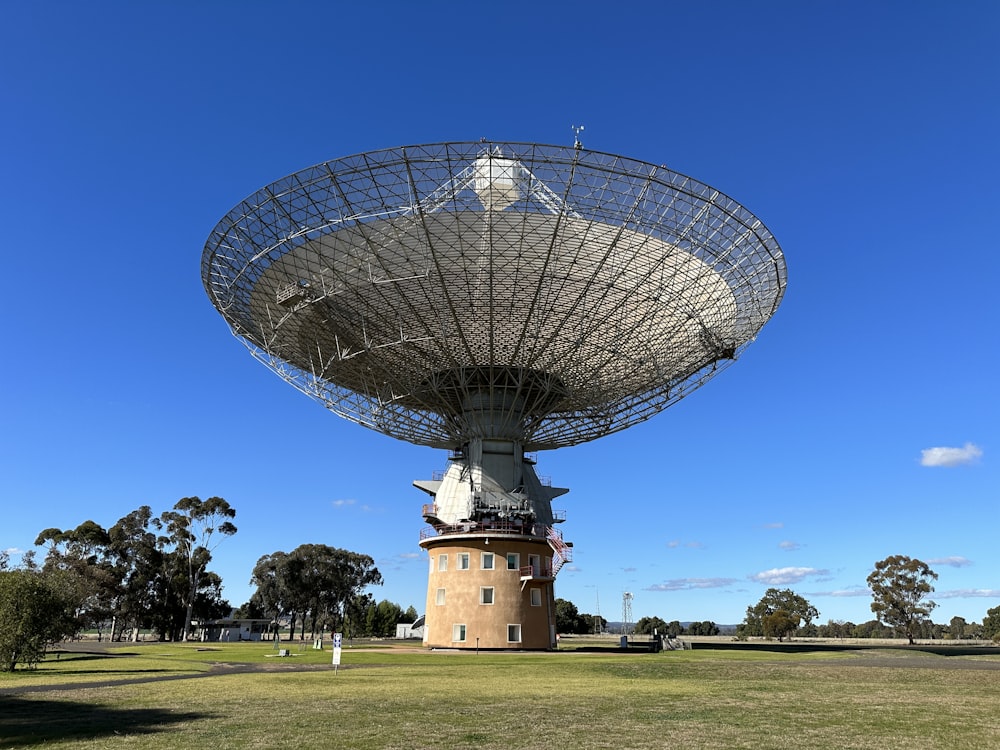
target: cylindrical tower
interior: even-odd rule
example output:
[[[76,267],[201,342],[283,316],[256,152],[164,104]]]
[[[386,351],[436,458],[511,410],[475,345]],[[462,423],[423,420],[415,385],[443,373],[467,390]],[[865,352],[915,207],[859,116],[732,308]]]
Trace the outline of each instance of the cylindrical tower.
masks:
[[[552,510],[551,500],[568,490],[542,484],[518,442],[476,438],[451,455],[450,466],[441,479],[413,483],[433,497],[435,502],[424,506],[424,518],[430,525],[421,535],[420,544],[430,555],[430,571],[423,643],[432,647],[470,647],[472,637],[479,648],[553,648],[556,644],[553,583],[561,565],[570,560],[572,547],[553,524],[563,521],[566,515]]]
[[[668,407],[732,363],[773,314],[785,293],[784,255],[759,219],[719,191],[662,166],[574,147],[483,142],[420,145],[365,153],[309,167],[262,189],[235,207],[212,231],[202,257],[202,280],[213,303],[253,354],[290,383],[345,418],[402,440],[449,450],[451,463],[442,478],[414,483],[433,498],[422,513],[429,525],[419,539],[431,562],[426,615],[428,646],[476,648],[548,648],[554,646],[553,579],[572,551],[555,526],[565,518],[550,501],[567,491],[538,480],[530,452],[578,444],[634,425]]]
[[[472,533],[458,533],[425,537],[420,544],[429,552],[430,568],[423,644],[437,648],[532,649],[554,649],[556,641],[553,585],[555,574],[553,567],[553,551],[545,541],[535,536],[483,529]]]

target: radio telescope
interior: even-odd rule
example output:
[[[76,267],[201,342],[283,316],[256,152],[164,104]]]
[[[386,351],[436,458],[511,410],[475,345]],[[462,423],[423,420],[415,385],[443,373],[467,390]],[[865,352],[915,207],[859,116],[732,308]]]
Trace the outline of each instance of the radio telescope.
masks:
[[[627,428],[667,408],[735,361],[779,306],[785,290],[786,268],[781,248],[759,219],[719,191],[665,167],[581,147],[485,142],[417,145],[364,153],[305,168],[258,191],[231,210],[214,228],[202,253],[201,276],[211,301],[252,354],[288,382],[346,419],[404,441],[449,450],[447,471],[433,480],[413,482],[434,500],[424,506],[420,545],[430,556],[424,642],[427,646],[542,649],[555,647],[554,577],[573,552],[556,525],[566,518],[551,502],[566,491],[538,478],[534,452],[578,444]]]

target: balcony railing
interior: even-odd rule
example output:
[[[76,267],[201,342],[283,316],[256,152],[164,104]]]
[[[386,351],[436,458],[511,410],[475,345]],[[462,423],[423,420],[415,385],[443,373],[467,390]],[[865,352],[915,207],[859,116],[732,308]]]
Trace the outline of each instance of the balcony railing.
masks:
[[[434,524],[424,527],[420,532],[420,539],[422,540],[444,535],[461,534],[484,534],[513,535],[539,537],[546,537],[549,527],[542,524],[533,524],[525,523],[516,518],[507,520],[493,520],[482,522],[465,522],[453,524]]]
[[[520,576],[522,580],[539,579],[545,579],[554,578],[553,573],[551,568],[536,566],[522,566],[520,569]]]

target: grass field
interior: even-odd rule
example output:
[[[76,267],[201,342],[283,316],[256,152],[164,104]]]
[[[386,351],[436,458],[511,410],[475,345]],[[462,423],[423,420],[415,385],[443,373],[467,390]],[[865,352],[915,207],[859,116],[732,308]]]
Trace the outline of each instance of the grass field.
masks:
[[[729,650],[707,648],[654,654],[573,652],[541,653],[430,653],[411,647],[345,648],[338,672],[330,665],[331,653],[295,646],[291,657],[279,658],[267,644],[144,644],[100,652],[54,654],[35,670],[0,675],[0,748],[297,748],[596,748],[949,748],[1000,748],[1000,656],[972,651],[944,655],[915,650],[780,651],[759,649]]]

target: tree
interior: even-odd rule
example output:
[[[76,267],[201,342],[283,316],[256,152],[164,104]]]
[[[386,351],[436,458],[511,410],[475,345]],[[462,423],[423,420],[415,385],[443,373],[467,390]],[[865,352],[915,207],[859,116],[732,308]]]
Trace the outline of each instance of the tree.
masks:
[[[764,619],[768,616],[782,610],[792,617],[796,617],[806,627],[819,615],[818,610],[804,598],[796,594],[790,589],[779,590],[775,588],[769,588],[758,604],[747,608],[746,619],[737,629],[738,634],[743,637],[765,635]]]
[[[655,617],[642,617],[635,623],[634,634],[655,634],[653,633],[664,634],[667,632],[668,624],[660,618]]]
[[[73,616],[77,603],[70,595],[71,588],[59,583],[60,573],[45,573],[29,570],[2,570],[0,574],[0,671],[13,671],[19,663],[32,669],[44,656],[48,645],[75,634],[78,622]]]
[[[888,638],[892,636],[892,631],[883,624],[877,620],[871,620],[854,626],[852,633],[853,638],[875,639]]]
[[[342,626],[350,619],[354,632],[364,629],[369,603],[374,603],[369,596],[361,593],[367,586],[382,584],[382,578],[370,556],[324,545],[303,544],[290,553],[278,552],[260,558],[254,568],[251,581],[258,587],[250,601],[275,617],[286,616],[292,618],[290,639],[294,637],[295,621],[299,617],[304,638],[306,619],[310,620],[313,633]]]
[[[950,621],[948,629],[948,634],[951,639],[956,640],[960,640],[966,638],[966,631],[968,624],[964,618],[959,616],[955,616]]]
[[[153,612],[159,608],[157,593],[164,588],[161,584],[165,571],[164,553],[158,544],[157,535],[149,528],[154,522],[150,506],[144,505],[123,517],[108,529],[108,558],[119,584],[119,596],[112,623],[112,641],[127,629],[132,629],[134,634],[138,629],[151,623]]]
[[[777,638],[780,643],[785,636],[789,636],[799,627],[800,619],[798,615],[794,615],[784,609],[780,609],[763,617],[763,625],[764,635],[769,638]]]
[[[700,622],[691,622],[686,630],[689,635],[701,635],[712,636],[720,634],[720,630],[714,621],[702,621]]]
[[[584,627],[584,633],[600,634],[608,631],[608,625],[606,619],[599,615],[585,614],[579,615],[582,619]]]
[[[580,615],[576,606],[572,602],[558,597],[555,601],[555,607],[556,629],[558,633],[572,634],[587,633],[587,625]]]
[[[935,602],[925,599],[934,589],[929,581],[939,577],[925,562],[903,555],[894,555],[876,563],[873,571],[866,580],[873,596],[871,609],[879,621],[906,635],[911,646],[922,624],[936,606]]]
[[[832,620],[828,620],[827,624],[819,626],[818,631],[818,636],[826,638],[846,638],[853,637],[854,630],[857,626],[850,621]]]
[[[983,620],[982,627],[982,637],[988,639],[996,641],[1000,640],[1000,605],[987,610],[986,615]]]
[[[111,617],[119,591],[119,580],[107,559],[108,533],[99,525],[89,519],[74,529],[63,531],[52,527],[41,532],[35,540],[37,546],[47,545],[48,549],[42,568],[42,572],[62,574],[52,579],[71,590],[65,594],[77,602],[76,616],[82,628],[95,627],[100,633],[104,623]]]
[[[192,616],[202,577],[211,558],[211,551],[221,542],[221,538],[213,543],[215,535],[230,536],[236,533],[237,529],[228,519],[235,518],[236,512],[227,501],[220,497],[211,497],[203,501],[197,497],[185,497],[176,503],[173,510],[161,514],[160,527],[165,527],[168,537],[160,537],[163,544],[172,544],[175,551],[185,562],[188,587],[184,597],[185,611],[183,630],[184,641],[190,636]]]

